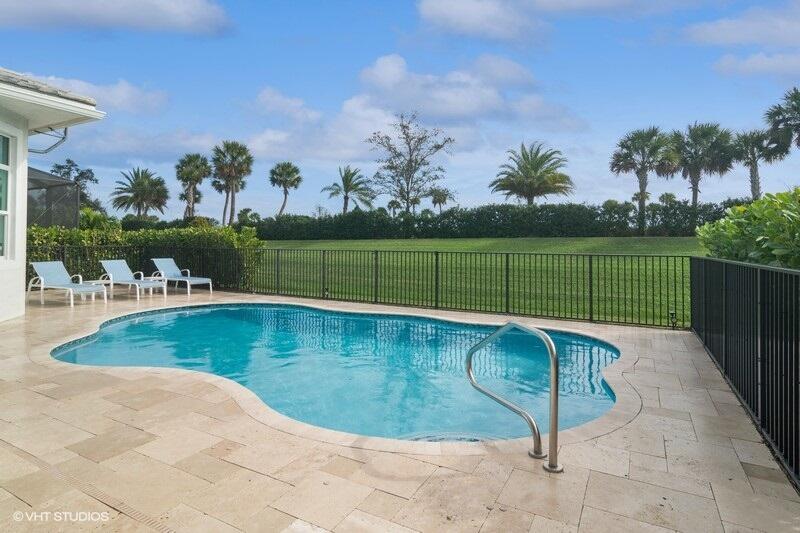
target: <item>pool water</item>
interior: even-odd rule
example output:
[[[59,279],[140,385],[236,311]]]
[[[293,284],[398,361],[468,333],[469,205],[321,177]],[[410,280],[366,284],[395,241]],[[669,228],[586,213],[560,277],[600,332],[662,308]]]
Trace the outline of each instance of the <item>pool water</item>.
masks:
[[[334,312],[300,306],[264,304],[234,304],[196,307],[141,313],[102,324],[98,333],[55,349],[52,355],[62,361],[86,365],[168,367],[203,371],[226,377],[250,389],[274,410],[294,419],[314,425],[361,435],[420,440],[473,440],[520,437],[530,434],[523,420],[471,387],[464,371],[467,350],[497,328],[406,316]],[[513,331],[475,355],[474,368],[479,382],[530,411],[544,432],[549,424],[549,360],[543,343],[532,335]],[[560,365],[560,429],[576,426],[598,417],[612,407],[615,397],[601,377],[601,370],[620,356],[615,348],[594,338],[548,330],[558,350]]]

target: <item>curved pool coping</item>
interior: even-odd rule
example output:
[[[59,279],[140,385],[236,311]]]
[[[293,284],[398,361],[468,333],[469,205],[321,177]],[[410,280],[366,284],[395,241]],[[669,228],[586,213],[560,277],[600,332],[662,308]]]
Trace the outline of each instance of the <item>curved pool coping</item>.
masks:
[[[283,305],[346,313],[423,318],[451,323],[488,326],[501,326],[510,320],[541,328],[593,338],[614,347],[621,354],[616,361],[601,370],[601,375],[617,398],[612,407],[601,416],[581,425],[559,431],[559,446],[600,437],[626,425],[638,415],[642,408],[642,400],[636,389],[625,380],[622,372],[631,371],[639,357],[629,351],[620,349],[615,343],[593,332],[589,334],[578,329],[537,325],[536,318],[513,315],[483,315],[479,318],[459,318],[459,311],[436,310],[456,316],[433,315],[428,309],[395,307],[382,305],[377,309],[350,309],[341,306],[354,303],[329,301],[297,302],[265,298],[261,300],[229,300],[217,302],[175,304],[153,307],[145,310],[129,311],[87,322],[80,331],[59,341],[46,343],[41,352],[31,354],[31,361],[50,366],[91,369],[106,373],[137,371],[164,376],[191,376],[200,381],[216,386],[231,397],[251,418],[271,428],[299,437],[330,444],[376,451],[421,455],[475,455],[491,453],[518,453],[527,451],[532,443],[530,437],[472,442],[446,441],[437,442],[404,440],[360,435],[319,427],[286,416],[273,409],[247,387],[227,378],[203,371],[163,367],[133,366],[99,366],[65,362],[54,357],[52,353],[60,348],[98,334],[104,325],[142,315],[191,308],[268,304]],[[542,433],[542,442],[547,443],[547,433]],[[370,306],[375,304],[356,304]]]

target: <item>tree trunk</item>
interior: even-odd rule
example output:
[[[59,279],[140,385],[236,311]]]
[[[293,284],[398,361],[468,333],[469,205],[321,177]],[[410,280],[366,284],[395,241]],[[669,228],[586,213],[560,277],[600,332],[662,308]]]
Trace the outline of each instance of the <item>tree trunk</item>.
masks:
[[[761,195],[760,179],[758,166],[757,162],[754,162],[749,169],[751,192],[751,196],[753,201],[760,199]]]
[[[287,203],[288,197],[288,190],[284,188],[284,196],[282,204],[277,215],[277,216],[281,216],[283,213],[285,209]]]
[[[343,214],[345,214],[348,212],[349,196],[345,194],[343,198]]]
[[[701,178],[700,173],[696,173],[690,176],[690,181],[692,193],[692,221],[694,226],[696,227],[698,222],[698,207],[699,185]]]
[[[534,203],[534,198],[532,197],[527,197],[526,200],[526,202],[528,206],[532,206]]]
[[[225,194],[225,199],[222,218],[221,223],[224,227],[226,224],[227,215],[228,209],[228,204],[230,195],[230,191],[226,189]]]
[[[234,221],[235,211],[236,188],[234,185],[231,190],[231,199],[228,225],[232,225]]]
[[[648,181],[646,172],[638,172],[637,176],[639,184],[638,212],[637,214],[638,228],[640,235],[646,235],[646,209],[647,189]]]
[[[195,216],[195,202],[196,188],[196,184],[192,184],[189,188],[188,205],[190,218]]]

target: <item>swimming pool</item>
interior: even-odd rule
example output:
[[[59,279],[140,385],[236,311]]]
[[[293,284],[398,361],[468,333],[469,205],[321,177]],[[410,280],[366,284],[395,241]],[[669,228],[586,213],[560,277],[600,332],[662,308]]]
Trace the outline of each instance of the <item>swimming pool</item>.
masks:
[[[177,308],[136,314],[104,323],[97,333],[54,349],[52,355],[59,360],[85,365],[170,367],[202,371],[226,377],[250,389],[273,409],[289,417],[317,426],[363,435],[416,440],[475,440],[522,437],[530,434],[523,420],[471,387],[464,371],[467,350],[497,328],[401,315],[346,313],[285,304],[231,304]],[[549,360],[543,344],[533,336],[513,331],[474,356],[477,381],[530,411],[542,429],[549,425]],[[601,370],[619,357],[617,349],[596,339],[575,334],[548,330],[557,348],[560,365],[560,429],[576,426],[603,415],[614,403],[614,394],[602,379]]]

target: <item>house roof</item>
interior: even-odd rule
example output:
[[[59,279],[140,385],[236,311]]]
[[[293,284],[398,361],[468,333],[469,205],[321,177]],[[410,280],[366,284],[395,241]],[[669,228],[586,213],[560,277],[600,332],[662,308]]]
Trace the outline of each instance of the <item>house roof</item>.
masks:
[[[106,114],[96,108],[96,104],[94,99],[57,88],[30,77],[0,67],[0,111],[25,120],[30,134],[40,133],[101,119]]]
[[[90,97],[76,94],[47,84],[42,82],[37,79],[0,67],[0,83],[6,83],[17,87],[34,91],[43,94],[62,98],[89,105],[96,106],[96,101]]]

